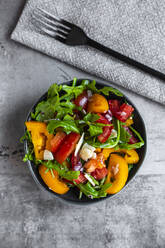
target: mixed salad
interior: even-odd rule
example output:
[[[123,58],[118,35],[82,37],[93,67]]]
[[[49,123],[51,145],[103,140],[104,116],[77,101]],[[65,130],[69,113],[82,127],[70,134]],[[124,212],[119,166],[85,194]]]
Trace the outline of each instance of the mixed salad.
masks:
[[[26,127],[26,131],[21,140],[26,140],[28,144],[28,151],[24,158],[24,161],[31,160],[37,166],[41,177],[47,186],[53,191],[59,194],[65,194],[69,191],[71,187],[76,187],[79,192],[79,198],[85,195],[91,199],[105,197],[109,194],[114,194],[120,191],[124,186],[127,180],[129,172],[133,166],[140,160],[136,150],[145,144],[140,134],[133,128],[134,120],[134,108],[128,104],[120,91],[111,87],[107,87],[97,88],[95,81],[83,80],[80,84],[76,84],[76,77],[71,85],[62,85],[54,84],[49,88],[46,100],[39,102],[31,116],[30,120],[25,123]]]

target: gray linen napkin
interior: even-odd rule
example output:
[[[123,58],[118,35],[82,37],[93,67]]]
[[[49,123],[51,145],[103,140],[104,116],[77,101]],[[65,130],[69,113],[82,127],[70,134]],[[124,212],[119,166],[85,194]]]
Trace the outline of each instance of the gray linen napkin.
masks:
[[[28,46],[60,60],[75,66],[83,70],[101,77],[107,80],[122,86],[142,95],[147,97],[160,103],[165,104],[165,82],[164,82],[142,72],[92,48],[82,46],[78,47],[69,47],[43,34],[37,30],[32,19],[33,11],[38,7],[42,8],[81,27],[91,38],[105,45],[153,68],[165,73],[165,0],[126,0],[45,0],[28,0],[26,5],[15,29],[12,34],[11,38]]]

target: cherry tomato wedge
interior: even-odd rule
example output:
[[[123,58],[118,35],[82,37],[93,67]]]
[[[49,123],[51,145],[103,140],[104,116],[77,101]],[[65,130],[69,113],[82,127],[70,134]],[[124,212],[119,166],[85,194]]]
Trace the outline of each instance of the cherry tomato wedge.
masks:
[[[102,143],[105,143],[111,134],[113,127],[114,126],[107,127],[109,126],[105,126],[104,128],[103,126],[103,133],[98,136],[98,140]]]
[[[80,137],[80,134],[73,132],[71,132],[71,133],[67,135],[64,139],[62,143],[59,147],[57,151],[54,155],[55,160],[59,163],[62,164],[66,159],[73,151],[75,148],[76,144],[78,141]]]
[[[100,169],[99,168],[95,169],[95,171],[90,174],[97,180],[101,180],[102,179],[107,175],[108,171],[106,167],[104,167]]]
[[[119,112],[120,108],[120,102],[117,100],[110,100],[108,101],[109,103],[109,107],[111,112],[114,117],[116,113]]]
[[[123,103],[120,107],[120,108],[119,112],[117,112],[115,113],[115,117],[122,122],[125,122],[131,115],[134,110],[134,108],[132,106],[125,103]]]
[[[96,122],[98,123],[109,124],[110,123],[102,114],[98,113],[96,114],[100,117],[99,118]]]
[[[111,132],[113,128],[113,126],[107,126],[103,127],[103,133],[98,136],[98,140],[102,143],[106,142],[107,140],[111,134]],[[95,122],[106,124],[110,124],[111,122],[106,119],[103,115],[99,114],[98,114],[100,118]]]
[[[74,101],[74,103],[78,106],[80,106],[84,109],[88,108],[87,107],[88,98],[87,91],[82,91],[84,92],[80,94]]]
[[[64,132],[57,132],[56,134],[50,142],[51,146],[51,152],[54,153],[55,153],[60,145],[64,139],[66,135]]]
[[[80,174],[78,178],[73,180],[78,184],[83,183],[85,183],[87,180],[83,173],[81,171]]]

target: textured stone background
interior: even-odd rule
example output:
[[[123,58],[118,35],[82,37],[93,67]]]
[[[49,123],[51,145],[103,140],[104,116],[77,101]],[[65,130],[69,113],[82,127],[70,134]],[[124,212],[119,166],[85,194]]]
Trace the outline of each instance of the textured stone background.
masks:
[[[23,147],[19,143],[18,139],[23,133],[23,123],[27,113],[32,104],[36,101],[38,97],[44,93],[51,83],[64,81],[75,77],[81,77],[93,78],[92,76],[77,70],[53,59],[31,50],[16,43],[10,40],[9,36],[15,25],[25,1],[0,0],[0,169],[0,248],[21,248],[25,247],[29,248],[33,247],[37,248],[48,247],[62,248],[66,247],[77,248],[84,248],[88,247],[93,248],[114,248],[119,247],[130,248],[134,247],[139,248],[156,248],[165,247],[165,151],[165,131],[164,127],[165,117],[165,107],[155,103],[127,91],[123,90],[135,103],[143,116],[147,127],[148,135],[148,152],[147,157],[139,174],[131,184],[127,187],[123,193],[114,199],[106,201],[100,204],[85,207],[66,205],[52,198],[38,189],[31,176],[26,166],[21,160],[23,153]]]

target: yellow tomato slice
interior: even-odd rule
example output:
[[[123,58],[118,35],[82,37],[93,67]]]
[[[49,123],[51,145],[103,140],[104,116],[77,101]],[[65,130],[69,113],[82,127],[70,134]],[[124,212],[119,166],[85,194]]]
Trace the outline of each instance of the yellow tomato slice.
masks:
[[[107,178],[105,183],[112,183],[112,185],[108,190],[107,188],[107,193],[110,194],[114,194],[120,191],[124,186],[127,180],[128,176],[128,165],[124,158],[116,154],[112,154],[110,158],[108,169],[108,173]]]
[[[68,192],[69,188],[65,183],[59,180],[58,172],[55,170],[53,170],[54,178],[52,175],[49,169],[48,173],[47,171],[46,173],[47,167],[43,166],[45,165],[40,165],[39,169],[39,173],[41,176],[46,185],[53,191],[59,194],[64,194]]]

